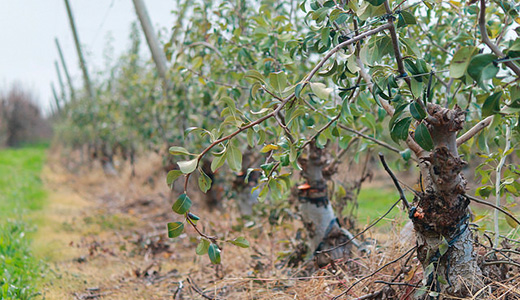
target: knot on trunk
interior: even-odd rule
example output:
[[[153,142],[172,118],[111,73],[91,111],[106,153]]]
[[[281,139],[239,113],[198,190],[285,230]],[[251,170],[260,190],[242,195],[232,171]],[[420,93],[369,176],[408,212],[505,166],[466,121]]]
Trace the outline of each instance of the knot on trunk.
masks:
[[[457,105],[452,109],[444,108],[439,105],[435,104],[428,104],[428,114],[434,119],[429,119],[431,126],[438,127],[442,127],[442,129],[451,132],[456,132],[460,131],[463,127],[465,120],[465,112]]]
[[[427,192],[422,194],[414,199],[415,205],[410,212],[410,217],[414,224],[415,230],[427,236],[452,236],[454,232],[458,231],[462,220],[468,215],[468,207],[470,200],[466,197],[462,195],[457,195],[454,197],[448,198],[441,194]]]
[[[434,185],[433,189],[427,189],[430,191],[436,191],[443,194],[448,194],[445,196],[449,198],[460,194],[464,194],[466,189],[466,181],[462,173],[461,174],[462,169],[467,163],[461,159],[458,155],[456,156],[446,147],[436,147],[430,157],[423,159],[429,162],[430,176]]]

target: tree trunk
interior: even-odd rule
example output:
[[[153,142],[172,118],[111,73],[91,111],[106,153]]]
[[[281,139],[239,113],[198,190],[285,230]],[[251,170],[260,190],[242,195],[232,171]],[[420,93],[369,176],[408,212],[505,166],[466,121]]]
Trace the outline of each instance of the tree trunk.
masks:
[[[417,238],[417,256],[424,269],[424,279],[428,293],[418,296],[418,298],[431,297],[438,300],[437,294],[464,297],[469,296],[483,286],[481,270],[478,266],[473,244],[474,240],[473,234],[469,228],[469,199],[464,196],[466,188],[466,181],[461,171],[465,163],[458,155],[456,140],[457,133],[461,130],[464,123],[465,113],[457,106],[453,109],[446,109],[431,103],[428,107],[429,115],[433,117],[426,122],[434,144],[432,152],[426,157],[421,157],[421,173],[425,185],[422,192],[414,200],[413,206],[410,211],[410,216],[413,222]]]
[[[235,178],[233,182],[233,189],[235,193],[235,202],[242,216],[249,216],[253,214],[253,208],[254,204],[258,203],[258,197],[260,193],[260,189],[253,190],[258,184],[261,173],[258,171],[253,171],[248,174],[248,169],[256,165],[259,157],[253,150],[252,148],[248,148],[243,155],[242,168],[241,172],[235,174]],[[247,177],[247,183],[246,180],[246,175]]]
[[[308,159],[302,163],[303,169],[303,175],[306,179],[307,183],[299,187],[298,198],[299,210],[305,227],[307,231],[310,249],[314,252],[316,261],[319,267],[324,266],[334,260],[349,257],[352,245],[359,246],[358,242],[355,240],[345,245],[337,246],[353,239],[352,234],[340,226],[328,197],[326,180],[323,175],[323,168],[325,167],[324,150],[317,147],[314,142],[309,145],[309,152]]]

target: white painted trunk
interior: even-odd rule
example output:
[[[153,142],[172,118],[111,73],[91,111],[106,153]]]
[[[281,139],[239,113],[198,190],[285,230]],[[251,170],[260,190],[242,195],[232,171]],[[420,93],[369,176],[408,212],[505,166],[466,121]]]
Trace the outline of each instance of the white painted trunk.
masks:
[[[337,226],[336,217],[334,213],[333,209],[330,203],[324,206],[317,206],[316,204],[308,202],[301,202],[299,206],[299,210],[301,214],[302,220],[306,226],[310,226],[312,229],[312,231],[308,231],[309,237],[309,246],[313,251],[317,249],[322,242],[326,236],[328,230],[330,231],[331,226]]]

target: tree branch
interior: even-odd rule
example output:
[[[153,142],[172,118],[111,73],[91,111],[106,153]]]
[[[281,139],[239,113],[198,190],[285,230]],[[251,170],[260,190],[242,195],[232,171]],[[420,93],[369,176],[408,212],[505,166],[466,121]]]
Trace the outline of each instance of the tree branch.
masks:
[[[362,281],[373,276],[386,267],[396,262],[397,262],[403,258],[411,252],[417,248],[417,246],[414,246],[414,247],[410,249],[405,253],[399,257],[392,261],[382,266],[372,273],[368,275],[363,277],[358,280],[346,290],[338,295],[332,298],[332,300],[336,300],[348,293],[353,287]]]
[[[466,142],[485,128],[490,125],[493,120],[493,116],[488,116],[488,117],[481,121],[475,125],[465,133],[456,140],[457,144],[457,148]]]
[[[495,53],[500,58],[504,58],[505,54],[491,41],[487,33],[485,16],[486,12],[486,5],[485,0],[480,0],[480,11],[478,23],[480,31],[482,38],[482,42],[488,46],[494,54]],[[520,77],[520,69],[513,61],[507,61],[503,63],[505,63],[516,75]]]
[[[302,81],[302,89],[304,88],[329,58],[340,50],[352,44],[362,40],[370,36],[390,28],[392,26],[388,23],[373,29],[367,31],[339,44],[327,53],[320,61]],[[202,158],[213,148],[217,145],[236,136],[238,134],[254,126],[259,124],[272,117],[277,115],[285,105],[295,98],[295,92],[283,99],[279,105],[270,113],[250,123],[239,128],[230,134],[214,141],[209,146],[205,148],[197,158],[197,167]],[[188,173],[185,178],[185,187],[187,183],[192,173]]]
[[[401,201],[402,199],[403,204],[407,210],[407,212],[410,208],[410,206],[400,185],[396,177],[393,173],[388,166],[382,153],[379,153],[379,156],[384,168],[390,176],[399,193],[400,197]]]
[[[518,224],[520,225],[520,221],[513,215],[509,212],[493,204],[481,199],[465,194],[466,197],[472,201],[476,202],[477,203],[491,207],[499,211],[508,216],[514,221]],[[496,233],[497,235],[499,234],[497,233]]]
[[[358,237],[373,227],[389,214],[398,203],[402,201],[399,198],[387,211],[386,213],[382,215],[372,223],[366,228],[354,236],[350,239],[331,248],[317,251],[315,253],[317,254],[330,252],[346,245],[354,241]]]
[[[392,41],[394,53],[396,60],[400,77],[402,76],[406,76],[407,73],[406,73],[403,62],[399,47],[399,42],[395,28],[393,20],[393,15],[388,16],[388,22],[391,26],[389,29],[390,34]],[[384,0],[384,4],[387,14],[392,14],[393,12],[390,7],[388,0]],[[411,83],[410,78],[406,77],[404,77],[404,79],[408,85],[409,86],[411,87]]]
[[[371,141],[379,145],[396,153],[400,153],[400,150],[384,142],[380,141],[377,139],[364,134],[361,132],[354,129],[350,128],[343,124],[338,125],[340,128],[355,134],[363,138]],[[417,161],[414,157],[412,160]]]

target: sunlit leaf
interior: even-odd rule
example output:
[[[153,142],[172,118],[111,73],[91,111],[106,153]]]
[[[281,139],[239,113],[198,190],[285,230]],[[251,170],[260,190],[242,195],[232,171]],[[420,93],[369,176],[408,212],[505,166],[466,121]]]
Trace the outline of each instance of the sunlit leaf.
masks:
[[[188,161],[181,161],[177,163],[182,173],[187,174],[192,173],[196,168],[198,164],[198,158],[193,159]]]

